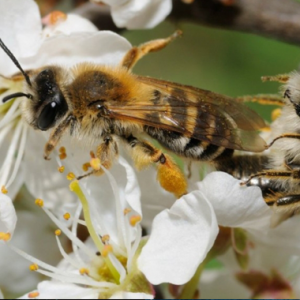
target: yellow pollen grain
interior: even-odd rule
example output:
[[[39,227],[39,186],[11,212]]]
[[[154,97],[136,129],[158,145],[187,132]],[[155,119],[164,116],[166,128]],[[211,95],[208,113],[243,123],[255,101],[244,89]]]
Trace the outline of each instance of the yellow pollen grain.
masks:
[[[65,169],[65,168],[66,167],[62,166],[58,168],[58,170],[60,173],[64,173]]]
[[[128,215],[132,210],[129,208],[125,208],[124,211],[124,216]]]
[[[109,235],[105,235],[102,237],[102,241],[104,244],[110,241],[110,236]]]
[[[34,299],[40,296],[40,293],[38,292],[31,292],[33,293],[29,293],[28,296],[29,299]]]
[[[8,190],[4,187],[6,186],[2,186],[1,189],[2,194],[7,194],[8,192]]]
[[[69,181],[71,181],[75,179],[76,177],[74,173],[70,172],[66,177]]]
[[[44,201],[41,199],[36,199],[35,202],[36,205],[40,207],[43,207],[44,205]]]
[[[55,233],[56,236],[61,236],[62,232],[61,230],[56,230]]]
[[[65,220],[68,220],[66,221],[70,220],[71,216],[70,213],[65,213],[67,214],[63,214],[65,215],[63,216]]]
[[[82,168],[84,172],[87,172],[91,166],[89,162],[84,164],[83,164]]]
[[[39,270],[39,266],[36,264],[32,264],[31,266],[30,264],[29,270],[33,272],[35,272]]]
[[[59,156],[60,160],[63,160],[67,158],[67,154],[65,153],[61,153]]]
[[[11,234],[9,233],[0,232],[0,240],[2,240],[6,242],[8,242],[11,238]]]
[[[90,273],[90,271],[88,269],[84,268],[83,268],[79,270],[81,276],[82,274],[82,276],[85,275],[89,275]]]
[[[272,116],[271,114],[272,121],[274,121],[280,117],[282,113],[282,109],[278,108],[272,111]]]
[[[102,252],[102,256],[104,257],[108,257],[109,253],[112,253],[113,252],[113,248],[112,245],[105,245],[103,250]]]
[[[142,220],[141,216],[137,215],[133,216],[130,218],[130,225],[134,227],[134,226],[138,225],[136,224],[138,223]]]
[[[101,169],[101,162],[99,158],[92,158],[90,162],[90,164],[93,169],[97,171]]]

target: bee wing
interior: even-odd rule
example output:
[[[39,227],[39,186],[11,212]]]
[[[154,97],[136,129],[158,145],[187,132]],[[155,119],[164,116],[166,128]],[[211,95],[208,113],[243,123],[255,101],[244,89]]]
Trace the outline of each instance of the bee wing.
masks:
[[[231,98],[208,91],[192,87],[146,77],[137,76],[137,80],[151,87],[153,92],[148,99],[136,99],[125,104],[111,105],[107,107],[112,117],[154,127],[177,132],[196,139],[206,141],[215,145],[231,149],[258,152],[265,150],[265,142],[256,131],[266,126],[265,122],[257,114],[242,103]]]

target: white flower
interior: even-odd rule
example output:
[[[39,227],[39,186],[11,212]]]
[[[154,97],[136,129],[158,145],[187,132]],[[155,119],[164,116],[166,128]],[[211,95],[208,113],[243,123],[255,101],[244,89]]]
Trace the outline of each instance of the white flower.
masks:
[[[21,63],[23,69],[33,69],[52,64],[60,64],[66,67],[70,67],[80,62],[88,61],[97,64],[117,64],[131,47],[125,39],[111,32],[98,32],[90,22],[77,16],[67,15],[57,23],[50,24],[42,31],[41,21],[37,5],[34,1],[30,0],[19,1],[13,0],[7,6],[7,1],[0,0],[1,16],[0,25],[0,37]],[[19,99],[3,104],[2,99],[6,96],[23,90],[23,81],[12,81],[0,76],[0,90],[5,89],[4,93],[0,95],[0,186],[4,191],[8,190],[8,195],[13,199],[21,185],[25,182],[31,193],[39,197],[51,198],[56,202],[65,197],[66,202],[73,202],[75,197],[68,197],[67,188],[62,188],[61,181],[58,181],[57,164],[52,162],[44,162],[43,157],[43,149],[47,138],[40,132],[35,132],[20,118],[21,114],[19,105],[23,99]],[[1,75],[9,76],[18,71],[16,67],[5,53],[0,49],[0,57],[1,61],[0,70]]]
[[[168,16],[172,9],[172,0],[100,0],[92,0],[95,2],[103,2],[111,6],[111,11],[113,19],[116,25],[121,28],[135,29],[148,28],[153,28],[161,22]]]
[[[218,232],[218,227],[211,205],[206,201],[199,198],[194,194],[190,194],[179,199],[169,211],[163,211],[155,220],[152,234],[147,244],[142,239],[140,222],[142,218],[140,198],[140,192],[134,171],[124,159],[120,158],[118,163],[109,171],[105,170],[106,175],[99,178],[92,178],[81,183],[81,187],[75,181],[70,185],[82,202],[68,226],[61,222],[46,207],[42,208],[66,236],[71,240],[74,252],[68,256],[62,247],[58,235],[57,242],[64,259],[56,269],[17,249],[14,250],[40,267],[36,271],[49,277],[54,281],[39,283],[37,291],[40,298],[62,298],[58,291],[63,291],[63,295],[68,298],[73,297],[75,292],[77,298],[94,297],[111,297],[115,299],[121,297],[125,299],[141,297],[145,299],[153,298],[151,284],[159,284],[163,282],[178,284],[184,284],[190,280],[210,249]],[[86,226],[90,233],[90,238],[83,244],[76,236],[78,224]],[[78,220],[83,208],[85,222]],[[98,250],[103,256],[95,255]],[[77,286],[84,285],[84,289]],[[50,290],[56,290],[55,294]]]

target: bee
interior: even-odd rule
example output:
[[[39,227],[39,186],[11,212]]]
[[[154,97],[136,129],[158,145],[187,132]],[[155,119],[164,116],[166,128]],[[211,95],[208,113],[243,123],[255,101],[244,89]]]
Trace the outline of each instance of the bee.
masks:
[[[83,141],[90,139],[98,143],[96,154],[104,168],[110,168],[119,153],[119,145],[123,144],[129,150],[137,168],[141,169],[151,164],[156,165],[158,172],[158,179],[163,188],[179,197],[187,192],[187,184],[184,176],[168,154],[153,146],[150,140],[154,140],[173,153],[188,159],[214,163],[225,160],[230,160],[234,150],[260,152],[265,149],[265,143],[257,131],[266,125],[261,117],[241,102],[229,97],[201,89],[153,78],[135,75],[131,71],[136,62],[148,53],[162,49],[182,33],[178,31],[168,38],[151,41],[131,49],[124,57],[120,65],[116,67],[83,63],[69,69],[53,65],[25,72],[15,58],[1,40],[0,45],[20,70],[25,79],[25,91],[5,97],[3,103],[17,97],[26,97],[22,103],[23,116],[34,129],[44,131],[52,130],[48,141],[45,146],[44,158],[49,159],[50,154],[56,147],[65,133]],[[81,179],[90,175],[102,175],[103,169],[93,171],[77,178]]]
[[[272,207],[274,212],[271,219],[271,227],[276,227],[282,222],[299,213],[300,211],[300,91],[300,75],[297,71],[287,75],[281,75],[269,77],[263,77],[263,81],[277,81],[283,84],[282,89],[282,96],[278,97],[261,95],[252,99],[243,98],[246,100],[253,100],[262,104],[280,105],[282,107],[280,116],[271,124],[270,138],[271,143],[267,146],[268,152],[252,155],[235,154],[231,160],[222,161],[217,167],[220,170],[225,171],[242,180],[241,185],[254,186],[260,187],[265,201],[268,206]]]

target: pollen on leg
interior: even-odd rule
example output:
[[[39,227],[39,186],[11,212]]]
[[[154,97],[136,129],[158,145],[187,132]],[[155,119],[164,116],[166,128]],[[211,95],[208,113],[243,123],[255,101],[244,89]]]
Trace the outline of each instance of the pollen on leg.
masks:
[[[32,264],[31,266],[30,264],[29,270],[33,272],[35,272],[39,270],[39,266],[36,264]]]
[[[282,113],[282,109],[278,108],[272,111],[272,116],[271,114],[272,121],[274,121],[280,117]]]
[[[165,155],[166,160],[163,164],[161,163],[158,164],[158,171],[157,178],[161,185],[165,190],[170,192],[172,193],[178,198],[187,193],[187,183],[186,179],[184,175],[178,167],[172,160],[169,156]]]
[[[9,233],[0,232],[0,240],[5,241],[3,242],[8,242],[11,238],[11,234]]]
[[[101,169],[101,162],[99,158],[92,158],[90,162],[91,167],[95,170],[98,171]]]
[[[29,299],[34,299],[40,296],[40,293],[38,292],[31,292],[33,293],[29,293],[28,296]]]
[[[63,160],[67,158],[67,154],[65,153],[61,153],[59,156],[60,160]]]
[[[139,215],[135,215],[131,217],[130,220],[130,224],[133,228],[134,227],[142,220],[142,217]]]
[[[40,207],[43,207],[44,205],[44,201],[41,199],[36,199],[35,202],[36,205]]]
[[[63,214],[65,215],[63,216],[66,221],[70,220],[71,216],[70,213],[65,213],[67,214]]]
[[[2,186],[1,189],[2,194],[7,194],[8,192],[8,190],[4,187],[6,186]]]

